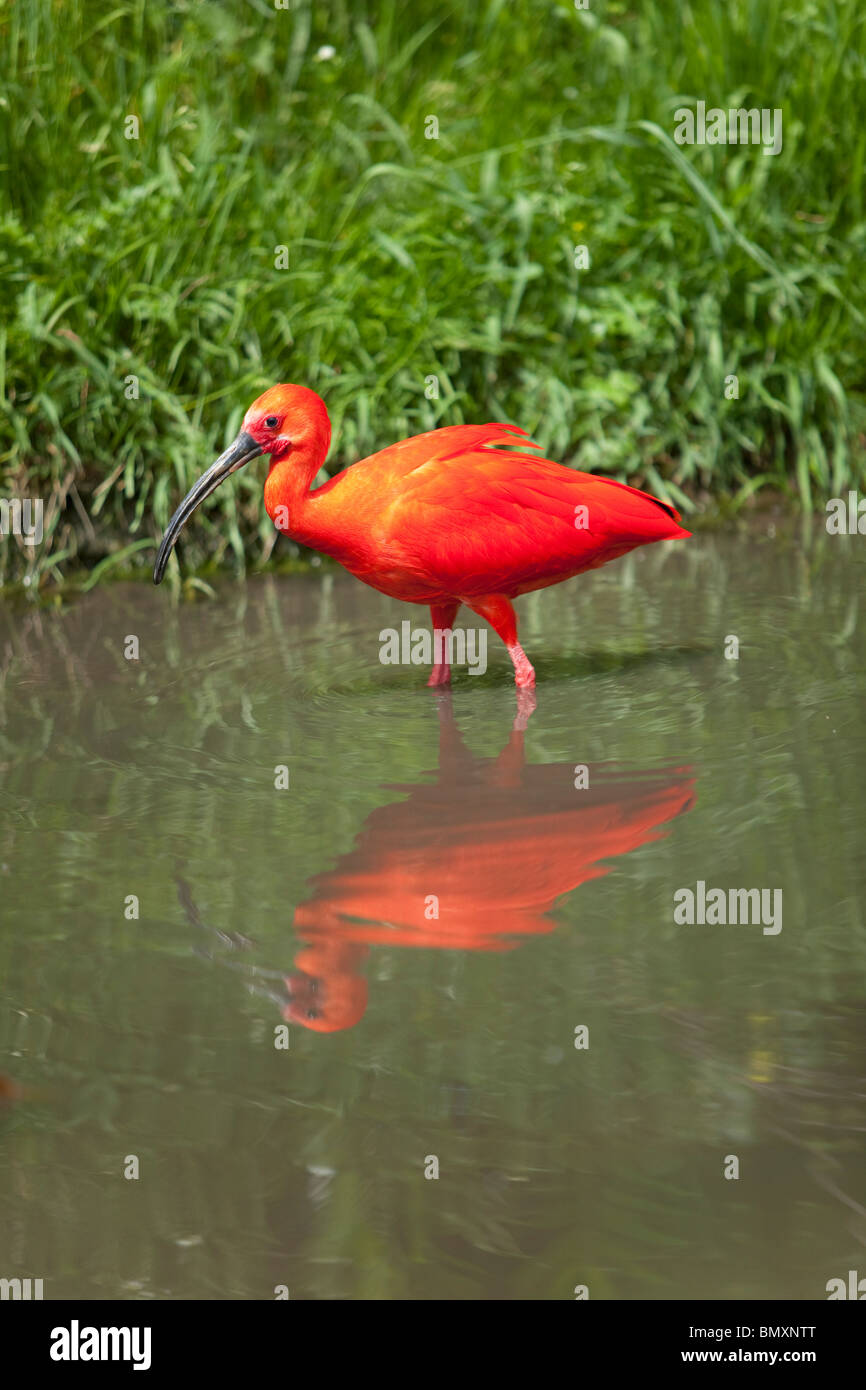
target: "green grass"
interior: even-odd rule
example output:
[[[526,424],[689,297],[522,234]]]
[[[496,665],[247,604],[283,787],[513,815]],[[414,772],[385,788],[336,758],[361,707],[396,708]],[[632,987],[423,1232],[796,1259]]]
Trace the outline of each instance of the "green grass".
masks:
[[[265,0],[0,3],[0,496],[43,497],[47,536],[36,550],[0,539],[0,583],[58,584],[103,561],[100,577],[153,558],[140,541],[157,536],[181,494],[234,431],[249,400],[275,380],[303,381],[325,396],[336,430],[328,467],[341,466],[397,438],[442,424],[500,418],[523,424],[553,457],[648,486],[693,511],[709,497],[743,499],[764,485],[793,492],[810,509],[864,481],[863,297],[865,16],[855,0],[650,0],[635,7],[593,0],[590,12],[534,0],[447,6],[436,0],[268,5]],[[291,553],[262,512],[260,466],[223,490],[185,535],[184,565],[263,563]],[[784,150],[772,159],[755,147],[678,147],[673,141],[675,109],[696,103],[783,109]],[[574,245],[589,247],[590,269],[574,269]],[[725,400],[725,376],[739,376],[739,400]],[[124,138],[127,116],[140,118],[140,139]],[[289,246],[289,269],[275,269],[276,246]],[[425,139],[426,117],[439,119],[439,140]],[[440,399],[425,399],[427,377],[439,379]],[[139,399],[126,399],[127,377],[139,378]]]

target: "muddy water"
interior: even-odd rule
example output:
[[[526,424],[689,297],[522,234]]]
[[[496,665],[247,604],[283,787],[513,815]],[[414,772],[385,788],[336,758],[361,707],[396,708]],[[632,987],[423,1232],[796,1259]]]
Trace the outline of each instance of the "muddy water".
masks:
[[[485,674],[457,673],[451,697],[427,692],[421,668],[381,664],[379,631],[423,619],[336,572],[220,583],[216,598],[182,602],[142,584],[97,590],[58,611],[7,606],[0,618],[0,1072],[0,1276],[42,1278],[46,1297],[269,1299],[284,1285],[292,1298],[569,1299],[584,1285],[592,1298],[824,1298],[827,1280],[866,1266],[863,1176],[866,1067],[863,828],[866,541],[757,530],[645,551],[562,588],[522,599],[522,636],[540,677],[536,711],[517,703],[505,654],[491,641]],[[767,890],[755,921],[677,921],[714,891]]]

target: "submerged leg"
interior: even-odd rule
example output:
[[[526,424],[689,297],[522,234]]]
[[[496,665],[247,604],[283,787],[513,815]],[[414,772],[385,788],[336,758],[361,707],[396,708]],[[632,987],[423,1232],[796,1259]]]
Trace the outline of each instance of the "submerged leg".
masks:
[[[460,604],[457,600],[438,605],[431,605],[430,609],[432,625],[434,634],[434,653],[436,632],[452,629]],[[447,650],[443,640],[442,653],[443,659],[441,663],[434,664],[428,683],[429,688],[450,684],[451,674]]]
[[[506,597],[499,595],[493,595],[465,602],[471,609],[486,620],[505,644],[514,666],[516,686],[520,689],[533,689],[535,685],[535,672],[517,639],[517,622],[515,613],[511,603]]]

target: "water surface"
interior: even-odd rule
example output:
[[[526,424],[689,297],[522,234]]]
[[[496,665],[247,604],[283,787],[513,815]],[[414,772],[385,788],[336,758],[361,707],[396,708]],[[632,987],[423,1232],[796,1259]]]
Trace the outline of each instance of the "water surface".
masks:
[[[493,639],[485,675],[457,674],[451,697],[426,691],[422,670],[379,664],[380,629],[426,618],[338,573],[219,582],[217,598],[182,602],[142,584],[95,591],[58,611],[8,605],[0,619],[0,1068],[10,1079],[0,1103],[0,1276],[44,1278],[46,1297],[268,1299],[284,1284],[293,1299],[572,1299],[579,1284],[594,1298],[824,1298],[826,1282],[864,1264],[864,764],[863,541],[761,529],[646,550],[568,585],[520,600],[521,636],[539,674],[537,710],[518,707],[506,654]],[[783,890],[783,927],[676,924],[673,895],[697,886]]]

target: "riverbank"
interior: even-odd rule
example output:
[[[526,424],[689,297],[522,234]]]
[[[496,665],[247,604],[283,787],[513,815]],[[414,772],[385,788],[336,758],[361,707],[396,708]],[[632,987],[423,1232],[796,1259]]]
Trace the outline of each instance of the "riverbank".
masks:
[[[248,402],[275,380],[298,380],[321,392],[335,426],[329,468],[339,468],[395,440],[442,425],[500,419],[520,423],[550,456],[667,496],[692,521],[700,493],[741,501],[756,489],[791,490],[810,511],[849,486],[866,489],[862,266],[866,250],[861,103],[866,31],[853,4],[837,4],[819,23],[806,0],[734,0],[721,11],[680,0],[651,0],[633,13],[601,0],[586,11],[529,0],[444,12],[437,1],[363,3],[336,12],[299,0],[288,11],[244,4],[163,6],[123,0],[95,22],[86,3],[37,0],[0,20],[0,92],[9,118],[0,125],[0,498],[43,498],[46,536],[37,558],[0,544],[0,583],[65,584],[79,567],[103,577],[143,557],[186,488],[236,431]],[[248,469],[185,538],[185,564],[260,562],[274,538],[260,510],[260,478]],[[773,144],[679,144],[683,110],[773,111]]]

